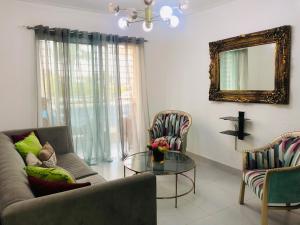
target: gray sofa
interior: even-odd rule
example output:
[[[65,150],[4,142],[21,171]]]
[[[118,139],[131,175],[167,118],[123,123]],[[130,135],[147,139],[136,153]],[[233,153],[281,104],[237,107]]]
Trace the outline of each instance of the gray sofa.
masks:
[[[26,130],[9,131],[0,133],[0,205],[1,225],[113,225],[157,225],[156,204],[156,181],[155,176],[148,174],[138,175],[109,182],[89,168],[73,151],[73,147],[67,127],[55,127],[47,128],[35,129],[42,145],[47,141],[54,147],[58,160],[58,165],[66,169],[75,177],[78,182],[83,182],[90,181],[92,186],[36,198],[34,196],[30,189],[27,176],[24,170],[25,165],[23,160],[15,149],[10,137],[12,135],[24,133]]]

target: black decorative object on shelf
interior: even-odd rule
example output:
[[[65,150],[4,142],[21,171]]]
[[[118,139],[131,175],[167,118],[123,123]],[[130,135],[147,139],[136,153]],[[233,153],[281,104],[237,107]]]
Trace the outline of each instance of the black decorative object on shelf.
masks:
[[[236,122],[238,123],[236,124],[235,125],[235,130],[228,130],[220,132],[220,133],[228,135],[235,136],[236,137],[235,142],[235,149],[237,149],[237,139],[242,140],[244,140],[244,137],[250,135],[249,133],[245,133],[244,131],[244,127],[245,121],[250,120],[250,119],[245,118],[245,112],[239,111],[239,116],[237,117],[228,116],[230,117],[221,117],[220,119]]]
[[[238,124],[238,138],[239,140],[243,140],[245,135],[244,134],[244,124],[245,112],[243,112],[239,111]]]

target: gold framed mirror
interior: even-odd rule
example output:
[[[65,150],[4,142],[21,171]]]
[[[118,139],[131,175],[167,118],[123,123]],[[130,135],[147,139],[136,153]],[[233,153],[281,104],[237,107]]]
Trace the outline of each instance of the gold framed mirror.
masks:
[[[209,70],[211,83],[209,93],[209,101],[225,101],[232,102],[255,103],[282,104],[288,104],[289,100],[289,84],[290,62],[291,34],[291,26],[284,26],[276,28],[248,34],[209,43],[211,61]]]

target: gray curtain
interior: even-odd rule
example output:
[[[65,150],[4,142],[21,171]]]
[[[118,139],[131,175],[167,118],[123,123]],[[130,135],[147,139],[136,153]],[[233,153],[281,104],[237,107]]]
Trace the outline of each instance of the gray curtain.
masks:
[[[128,102],[124,103],[124,80],[128,79],[132,82],[130,70],[135,66],[140,67],[140,63],[134,65],[120,65],[128,62],[126,51],[130,48],[143,49],[144,40],[97,33],[92,33],[73,31],[66,29],[50,29],[49,27],[35,26],[37,52],[38,76],[39,126],[44,126],[67,125],[71,128],[75,150],[83,159],[90,164],[94,164],[103,161],[109,161],[121,155],[123,157],[130,153],[131,149],[126,147],[128,143],[127,137],[124,126],[128,116],[125,115],[124,110],[131,110],[133,100],[133,96],[129,96]],[[147,113],[148,109],[143,107],[144,102],[141,107]],[[135,140],[140,142],[140,137],[136,136]],[[131,132],[138,129],[136,127],[132,127]],[[120,49],[125,49],[125,52],[120,53]]]

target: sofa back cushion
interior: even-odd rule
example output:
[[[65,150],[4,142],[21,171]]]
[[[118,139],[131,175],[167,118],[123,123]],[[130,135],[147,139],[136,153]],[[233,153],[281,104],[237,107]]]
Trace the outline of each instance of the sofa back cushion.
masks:
[[[0,190],[0,215],[4,209],[11,204],[16,202],[30,199],[35,197],[34,196],[30,188],[26,173],[24,169],[25,164],[22,158],[15,148],[14,145],[9,137],[2,133],[0,133],[0,183],[1,181]]]
[[[73,145],[69,128],[66,126],[56,126],[58,127],[40,128],[29,129],[17,130],[5,131],[4,133],[12,139],[13,139],[13,136],[20,135],[25,133],[34,131],[40,142],[43,147],[48,141],[55,150],[56,154],[63,154],[70,153],[74,152]]]

